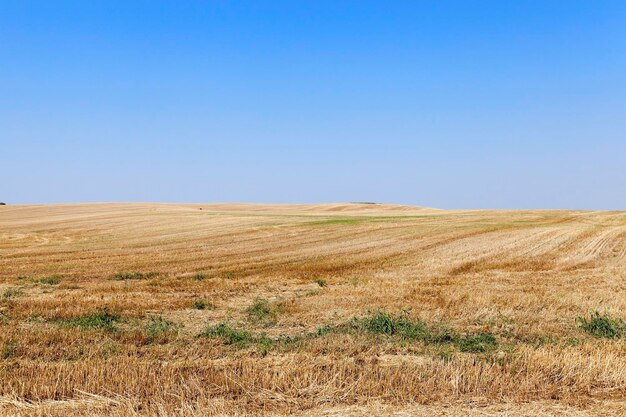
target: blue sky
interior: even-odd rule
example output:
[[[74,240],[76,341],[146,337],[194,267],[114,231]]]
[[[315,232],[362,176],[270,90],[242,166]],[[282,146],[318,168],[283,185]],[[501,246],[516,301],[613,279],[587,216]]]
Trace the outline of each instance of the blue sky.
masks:
[[[0,1],[0,202],[27,203],[114,201],[155,201],[190,202],[237,201],[291,203],[343,201],[372,201],[449,208],[533,208],[626,209],[626,2],[620,1],[232,1]]]

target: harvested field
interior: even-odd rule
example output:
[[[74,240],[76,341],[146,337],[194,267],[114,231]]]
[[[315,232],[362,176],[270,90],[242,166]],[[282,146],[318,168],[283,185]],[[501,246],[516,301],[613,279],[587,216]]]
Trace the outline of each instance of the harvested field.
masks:
[[[26,205],[0,207],[0,415],[106,416],[277,415],[327,416],[348,415],[626,415],[626,212],[541,211],[449,211],[415,207],[371,204],[269,205],[244,204],[117,204]]]

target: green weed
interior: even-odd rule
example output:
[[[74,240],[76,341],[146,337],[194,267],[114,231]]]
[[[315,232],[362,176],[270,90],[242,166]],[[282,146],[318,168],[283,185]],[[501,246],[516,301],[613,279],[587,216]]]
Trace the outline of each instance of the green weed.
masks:
[[[61,281],[62,277],[61,277],[57,275],[53,275],[53,276],[46,277],[39,279],[35,280],[34,282],[47,285],[58,285]]]
[[[6,341],[0,353],[0,359],[6,360],[12,358],[16,353],[18,347],[16,343],[10,341]]]
[[[335,218],[329,219],[310,222],[306,223],[306,225],[313,226],[338,225],[355,225],[368,220],[363,218],[344,217],[339,218]]]
[[[98,308],[96,312],[92,314],[65,320],[63,322],[68,325],[85,329],[101,329],[109,331],[116,330],[116,323],[121,321],[121,317],[117,314],[110,311],[108,307],[101,307],[103,308]]]
[[[595,337],[602,338],[619,338],[626,335],[626,323],[620,318],[613,318],[607,313],[602,314],[597,310],[590,313],[589,318],[579,316],[576,320],[580,327],[586,332]]]
[[[404,341],[421,341],[427,344],[442,345],[456,345],[461,351],[474,353],[485,352],[492,350],[497,346],[497,340],[493,334],[484,332],[477,334],[463,336],[459,336],[456,332],[446,327],[438,327],[428,326],[423,322],[419,320],[412,320],[405,315],[397,316],[393,316],[384,312],[378,311],[371,316],[363,319],[355,319],[358,328],[373,334],[379,334],[388,336],[397,337]]]
[[[4,291],[2,298],[6,300],[17,297],[23,294],[23,291],[19,288],[9,288]]]
[[[211,326],[206,328],[201,335],[205,337],[218,337],[223,339],[227,345],[239,344],[244,344],[252,342],[254,339],[253,334],[247,331],[235,329],[226,324],[227,323],[222,323],[215,326]]]
[[[159,275],[155,272],[142,273],[140,272],[128,272],[124,273],[118,273],[111,277],[115,280],[140,280],[153,278]]]
[[[213,307],[210,303],[205,300],[201,299],[196,299],[192,304],[192,308],[198,310],[212,309]]]
[[[178,327],[172,322],[166,319],[161,316],[153,316],[155,317],[150,317],[148,322],[146,325],[145,330],[148,342],[150,343],[157,342],[165,342],[178,333]]]
[[[214,338],[215,337],[222,339],[226,345],[233,345],[241,348],[249,346],[255,346],[261,355],[265,355],[277,345],[281,341],[270,338],[264,334],[255,334],[245,330],[241,330],[233,328],[224,322],[215,326],[211,326],[205,329],[201,336]]]
[[[326,280],[319,278],[314,281],[317,284],[321,287],[326,287],[327,285],[327,284]]]
[[[251,306],[246,309],[246,312],[251,319],[255,321],[265,322],[266,324],[270,324],[275,322],[280,311],[280,306],[271,304],[268,300],[260,299],[254,302]]]
[[[405,340],[427,340],[429,336],[429,332],[426,326],[420,321],[412,321],[405,316],[396,317],[384,312],[378,311],[371,317],[360,320],[360,324],[363,329],[371,333],[389,335],[389,336],[396,335]]]
[[[480,353],[490,351],[496,348],[497,344],[497,341],[494,335],[488,332],[485,332],[473,335],[468,335],[463,337],[458,340],[457,345],[462,352]]]

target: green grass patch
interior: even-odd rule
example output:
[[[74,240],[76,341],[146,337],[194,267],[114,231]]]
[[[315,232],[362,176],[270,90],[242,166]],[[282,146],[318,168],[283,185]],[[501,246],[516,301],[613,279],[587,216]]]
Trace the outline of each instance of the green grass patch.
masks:
[[[143,273],[139,272],[127,272],[123,273],[118,273],[113,275],[112,279],[117,280],[139,280],[150,279],[158,276],[158,273],[154,272]]]
[[[192,304],[192,308],[198,310],[202,310],[213,309],[214,307],[213,305],[205,300],[201,299],[196,299],[198,300],[194,300]]]
[[[149,343],[161,342],[163,343],[178,335],[179,326],[161,316],[154,316],[149,318],[148,322],[145,327],[146,338]]]
[[[606,312],[603,314],[597,310],[590,313],[588,318],[586,317],[578,316],[576,320],[579,326],[586,332],[594,337],[603,338],[618,338],[626,336],[626,323],[620,318],[613,318]]]
[[[414,320],[404,315],[395,316],[385,312],[378,311],[369,317],[358,319],[354,319],[358,329],[369,333],[382,335],[399,338],[404,341],[420,341],[427,344],[440,345],[454,345],[464,352],[478,353],[491,351],[497,347],[498,343],[496,338],[492,333],[483,332],[476,334],[469,334],[461,336],[456,332],[448,327],[430,326],[419,320]]]
[[[337,329],[333,326],[329,325],[325,325],[317,328],[315,332],[314,331],[314,336],[318,337],[322,337],[332,333]]]
[[[22,289],[20,288],[15,287],[13,288],[9,288],[4,291],[2,297],[4,300],[8,300],[22,295],[23,293]]]
[[[35,283],[38,283],[46,285],[57,285],[61,282],[62,278],[63,277],[56,275],[52,275],[54,276],[50,276],[34,280]]]
[[[404,316],[396,317],[384,312],[378,311],[370,317],[358,320],[357,321],[361,328],[369,333],[380,334],[391,336],[398,336],[406,340],[426,340],[429,336],[429,331],[425,324],[418,320],[415,322]]]
[[[5,342],[1,350],[0,351],[0,359],[6,360],[11,358],[14,357],[18,349],[18,347],[17,343],[10,341],[6,341],[8,342]]]
[[[339,225],[355,225],[363,222],[368,220],[367,218],[357,217],[342,217],[338,218],[334,218],[316,221],[310,222],[305,223],[305,225],[310,226],[316,226]]]
[[[478,334],[463,336],[457,341],[457,345],[462,352],[479,353],[486,352],[494,350],[497,346],[497,341],[494,335],[488,332],[483,332]]]
[[[266,324],[271,324],[276,322],[278,314],[281,310],[280,306],[273,304],[266,300],[262,299],[258,299],[250,306],[246,310],[248,317],[254,321],[260,322],[264,322]]]
[[[262,333],[261,334],[257,334],[244,330],[234,328],[225,323],[219,323],[221,324],[207,327],[201,334],[202,337],[215,338],[219,338],[227,345],[232,345],[239,348],[243,348],[251,346],[256,347],[263,356],[283,341],[279,339],[273,339]]]
[[[320,286],[321,287],[326,287],[327,285],[327,281],[321,278],[318,278],[317,280],[316,278],[314,282]]]
[[[207,327],[200,335],[204,337],[219,338],[227,345],[232,345],[241,348],[256,346],[263,354],[277,347],[291,349],[296,348],[309,341],[335,334],[359,335],[368,334],[386,338],[389,341],[402,343],[419,342],[437,347],[437,355],[447,358],[451,357],[453,352],[458,350],[470,353],[484,353],[491,352],[498,347],[498,340],[492,333],[484,332],[462,335],[446,327],[429,325],[419,320],[412,320],[406,315],[395,316],[385,312],[378,311],[367,317],[363,318],[354,318],[342,324],[321,326],[312,332],[307,332],[294,336],[283,336],[272,338],[263,333],[257,333],[232,327],[225,323]],[[256,312],[260,310],[265,318],[267,313],[268,304],[256,302],[251,308]]]
[[[201,335],[205,337],[217,337],[223,339],[226,344],[230,345],[251,343],[255,338],[251,332],[244,330],[235,329],[225,323],[221,323],[215,326],[210,326],[205,329]]]
[[[62,321],[64,324],[85,329],[99,329],[111,331],[116,330],[116,323],[121,321],[120,315],[112,312],[108,307],[101,307],[93,314],[67,319]]]
[[[305,222],[303,225],[308,226],[322,226],[343,225],[347,226],[356,225],[363,223],[378,223],[411,221],[420,218],[434,217],[429,215],[394,216],[380,216],[364,215],[362,216],[340,216]]]

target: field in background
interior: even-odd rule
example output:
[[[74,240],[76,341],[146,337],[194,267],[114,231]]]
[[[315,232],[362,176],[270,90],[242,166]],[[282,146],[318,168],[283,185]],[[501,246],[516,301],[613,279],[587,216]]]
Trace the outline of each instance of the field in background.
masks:
[[[414,207],[361,204],[284,205],[214,204],[80,204],[0,207],[0,415],[242,415],[278,414],[315,415],[487,415],[617,415],[626,413],[626,217],[624,212],[530,211],[447,211]]]

